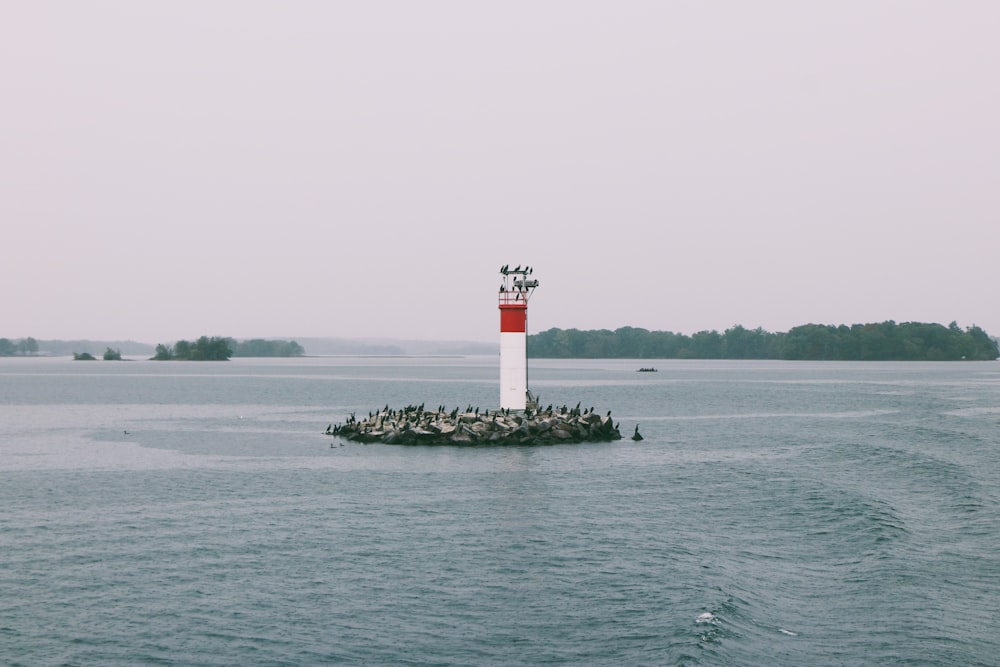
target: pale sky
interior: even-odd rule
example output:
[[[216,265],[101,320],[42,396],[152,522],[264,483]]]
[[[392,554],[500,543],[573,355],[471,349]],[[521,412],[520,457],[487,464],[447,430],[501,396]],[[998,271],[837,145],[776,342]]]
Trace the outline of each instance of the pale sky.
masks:
[[[686,333],[741,324],[780,332],[804,323],[846,324],[886,320],[976,324],[1000,336],[1000,1],[840,1],[524,1],[41,2],[8,0],[0,5],[0,337],[130,339],[157,344],[210,334],[240,338],[327,336],[496,341],[499,266],[530,263],[540,284],[529,307],[529,330],[637,327]]]

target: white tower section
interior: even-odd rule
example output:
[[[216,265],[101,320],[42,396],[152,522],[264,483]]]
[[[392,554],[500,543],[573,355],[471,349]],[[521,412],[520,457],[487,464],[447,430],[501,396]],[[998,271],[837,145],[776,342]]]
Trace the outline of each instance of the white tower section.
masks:
[[[529,267],[510,269],[508,264],[499,269],[503,279],[499,294],[500,324],[500,382],[501,386],[500,407],[504,409],[523,411],[527,408],[537,409],[537,401],[528,389],[527,366],[527,302],[539,281],[528,278],[533,270]]]

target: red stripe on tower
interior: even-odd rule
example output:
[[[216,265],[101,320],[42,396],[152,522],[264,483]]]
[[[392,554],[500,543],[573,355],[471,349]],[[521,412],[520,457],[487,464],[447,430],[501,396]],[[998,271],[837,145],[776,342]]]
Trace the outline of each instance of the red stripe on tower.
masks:
[[[502,305],[499,306],[500,310],[500,329],[501,333],[522,333],[526,332],[526,317],[527,305]]]

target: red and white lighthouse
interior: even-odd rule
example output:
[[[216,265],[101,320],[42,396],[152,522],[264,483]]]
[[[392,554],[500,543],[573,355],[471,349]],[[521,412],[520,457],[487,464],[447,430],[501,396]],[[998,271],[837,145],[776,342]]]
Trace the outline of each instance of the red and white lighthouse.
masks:
[[[533,270],[526,266],[522,269],[520,265],[513,269],[505,265],[499,270],[503,278],[499,293],[500,325],[500,357],[501,409],[518,410],[537,409],[537,401],[528,388],[527,371],[527,310],[528,300],[534,289],[539,284],[537,280],[529,278]]]

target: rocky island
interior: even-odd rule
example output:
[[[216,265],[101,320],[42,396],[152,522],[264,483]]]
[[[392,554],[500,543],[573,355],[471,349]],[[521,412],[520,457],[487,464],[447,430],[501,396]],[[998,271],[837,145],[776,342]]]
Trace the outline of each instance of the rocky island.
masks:
[[[458,407],[448,412],[443,405],[427,411],[423,405],[406,407],[398,410],[385,407],[369,414],[366,419],[358,420],[353,414],[342,424],[330,424],[324,433],[351,441],[370,443],[433,445],[528,445],[612,441],[621,439],[619,426],[613,422],[610,411],[603,416],[596,413],[593,408],[580,410],[579,404],[574,408],[563,407],[523,411],[497,410],[480,412],[478,408],[467,407],[463,412]]]

